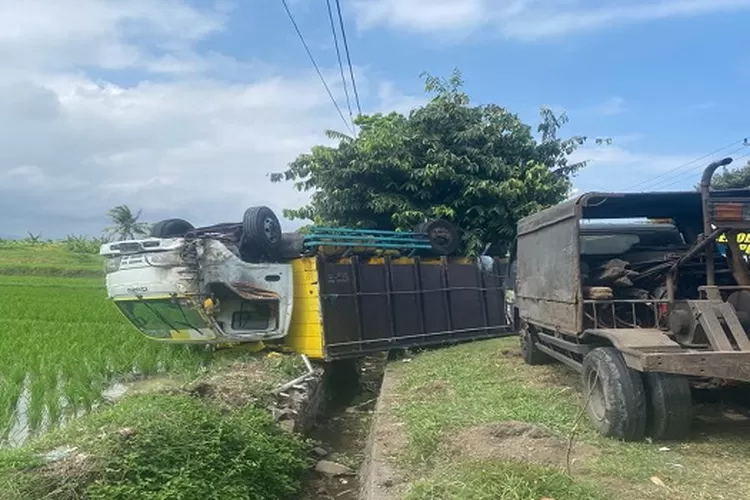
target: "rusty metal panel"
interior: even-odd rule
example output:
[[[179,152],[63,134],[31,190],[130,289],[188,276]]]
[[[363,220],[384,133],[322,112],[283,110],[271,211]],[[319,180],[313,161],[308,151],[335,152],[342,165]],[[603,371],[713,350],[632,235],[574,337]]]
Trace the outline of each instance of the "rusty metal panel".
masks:
[[[524,235],[557,223],[563,221],[567,221],[572,218],[575,218],[580,211],[579,202],[582,198],[576,198],[553,206],[535,213],[520,220],[517,229],[519,239]]]
[[[623,352],[639,352],[648,353],[657,352],[661,353],[672,352],[681,352],[683,348],[662,331],[657,329],[647,328],[603,328],[586,330],[586,335],[591,335],[608,339],[617,349]]]
[[[529,322],[571,334],[580,333],[582,328],[582,314],[578,307],[580,303],[580,270],[578,228],[578,214],[575,203],[569,202],[548,209],[520,222],[517,243],[516,300],[521,318]]]
[[[329,360],[357,356],[371,352],[400,348],[415,347],[515,334],[506,320],[503,287],[502,264],[498,262],[485,269],[476,262],[444,258],[439,261],[421,262],[419,258],[411,259],[369,261],[353,258],[350,262],[321,260],[318,266],[326,355]]]
[[[750,352],[731,351],[733,352],[695,352],[644,354],[635,357],[633,364],[641,365],[636,368],[646,372],[652,371],[740,381],[750,382]]]

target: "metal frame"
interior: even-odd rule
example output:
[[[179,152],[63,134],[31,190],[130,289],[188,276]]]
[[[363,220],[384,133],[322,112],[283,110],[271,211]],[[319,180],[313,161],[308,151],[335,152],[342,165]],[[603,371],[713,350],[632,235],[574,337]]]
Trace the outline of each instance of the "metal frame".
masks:
[[[353,247],[368,247],[384,249],[416,250],[420,249],[427,250],[433,249],[426,233],[398,231],[372,230],[323,227],[313,227],[310,232],[304,236],[304,245],[306,249],[316,248],[320,246]]]

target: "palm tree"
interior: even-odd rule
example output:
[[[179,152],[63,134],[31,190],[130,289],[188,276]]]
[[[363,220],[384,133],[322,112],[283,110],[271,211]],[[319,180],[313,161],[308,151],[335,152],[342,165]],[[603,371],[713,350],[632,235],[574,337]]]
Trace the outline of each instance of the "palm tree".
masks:
[[[113,225],[105,230],[111,235],[116,236],[118,240],[122,240],[135,239],[136,236],[144,236],[148,234],[149,226],[146,222],[139,222],[141,211],[140,209],[135,215],[127,205],[120,205],[109,210],[107,214],[110,218]]]

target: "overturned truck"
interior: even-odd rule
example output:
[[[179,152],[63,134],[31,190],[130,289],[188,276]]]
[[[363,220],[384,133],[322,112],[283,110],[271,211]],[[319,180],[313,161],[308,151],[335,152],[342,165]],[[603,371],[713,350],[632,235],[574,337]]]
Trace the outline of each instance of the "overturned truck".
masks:
[[[594,427],[603,435],[626,440],[639,440],[647,435],[658,440],[685,438],[689,433],[692,416],[691,386],[750,382],[750,277],[745,257],[738,244],[737,232],[750,229],[750,190],[710,190],[710,181],[716,169],[731,162],[729,158],[710,164],[703,173],[700,192],[588,193],[520,220],[510,268],[513,285],[510,313],[520,334],[524,360],[533,365],[558,360],[582,373],[587,412]]]
[[[514,334],[505,314],[503,290],[504,263],[498,258],[469,259],[456,255],[460,238],[455,227],[442,220],[428,221],[407,232],[315,227],[305,234],[281,232],[279,220],[268,207],[248,208],[242,221],[195,228],[183,219],[168,219],[155,224],[149,238],[103,244],[99,253],[105,257],[107,294],[124,315],[142,333],[155,341],[185,344],[259,343],[288,348],[311,359],[329,361],[360,356],[374,352]]]

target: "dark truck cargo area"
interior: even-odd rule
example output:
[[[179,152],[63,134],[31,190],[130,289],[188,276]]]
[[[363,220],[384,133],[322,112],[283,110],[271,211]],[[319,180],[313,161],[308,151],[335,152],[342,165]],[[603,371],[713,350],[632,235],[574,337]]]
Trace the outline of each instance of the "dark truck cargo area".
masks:
[[[515,334],[506,317],[504,290],[505,263],[498,259],[486,260],[486,268],[479,261],[459,258],[421,259],[417,257],[405,259],[393,259],[386,257],[377,263],[355,257],[342,261],[336,260],[330,261],[319,257],[318,262],[320,297],[326,355],[326,359],[338,359],[357,356],[378,351],[466,341]]]

